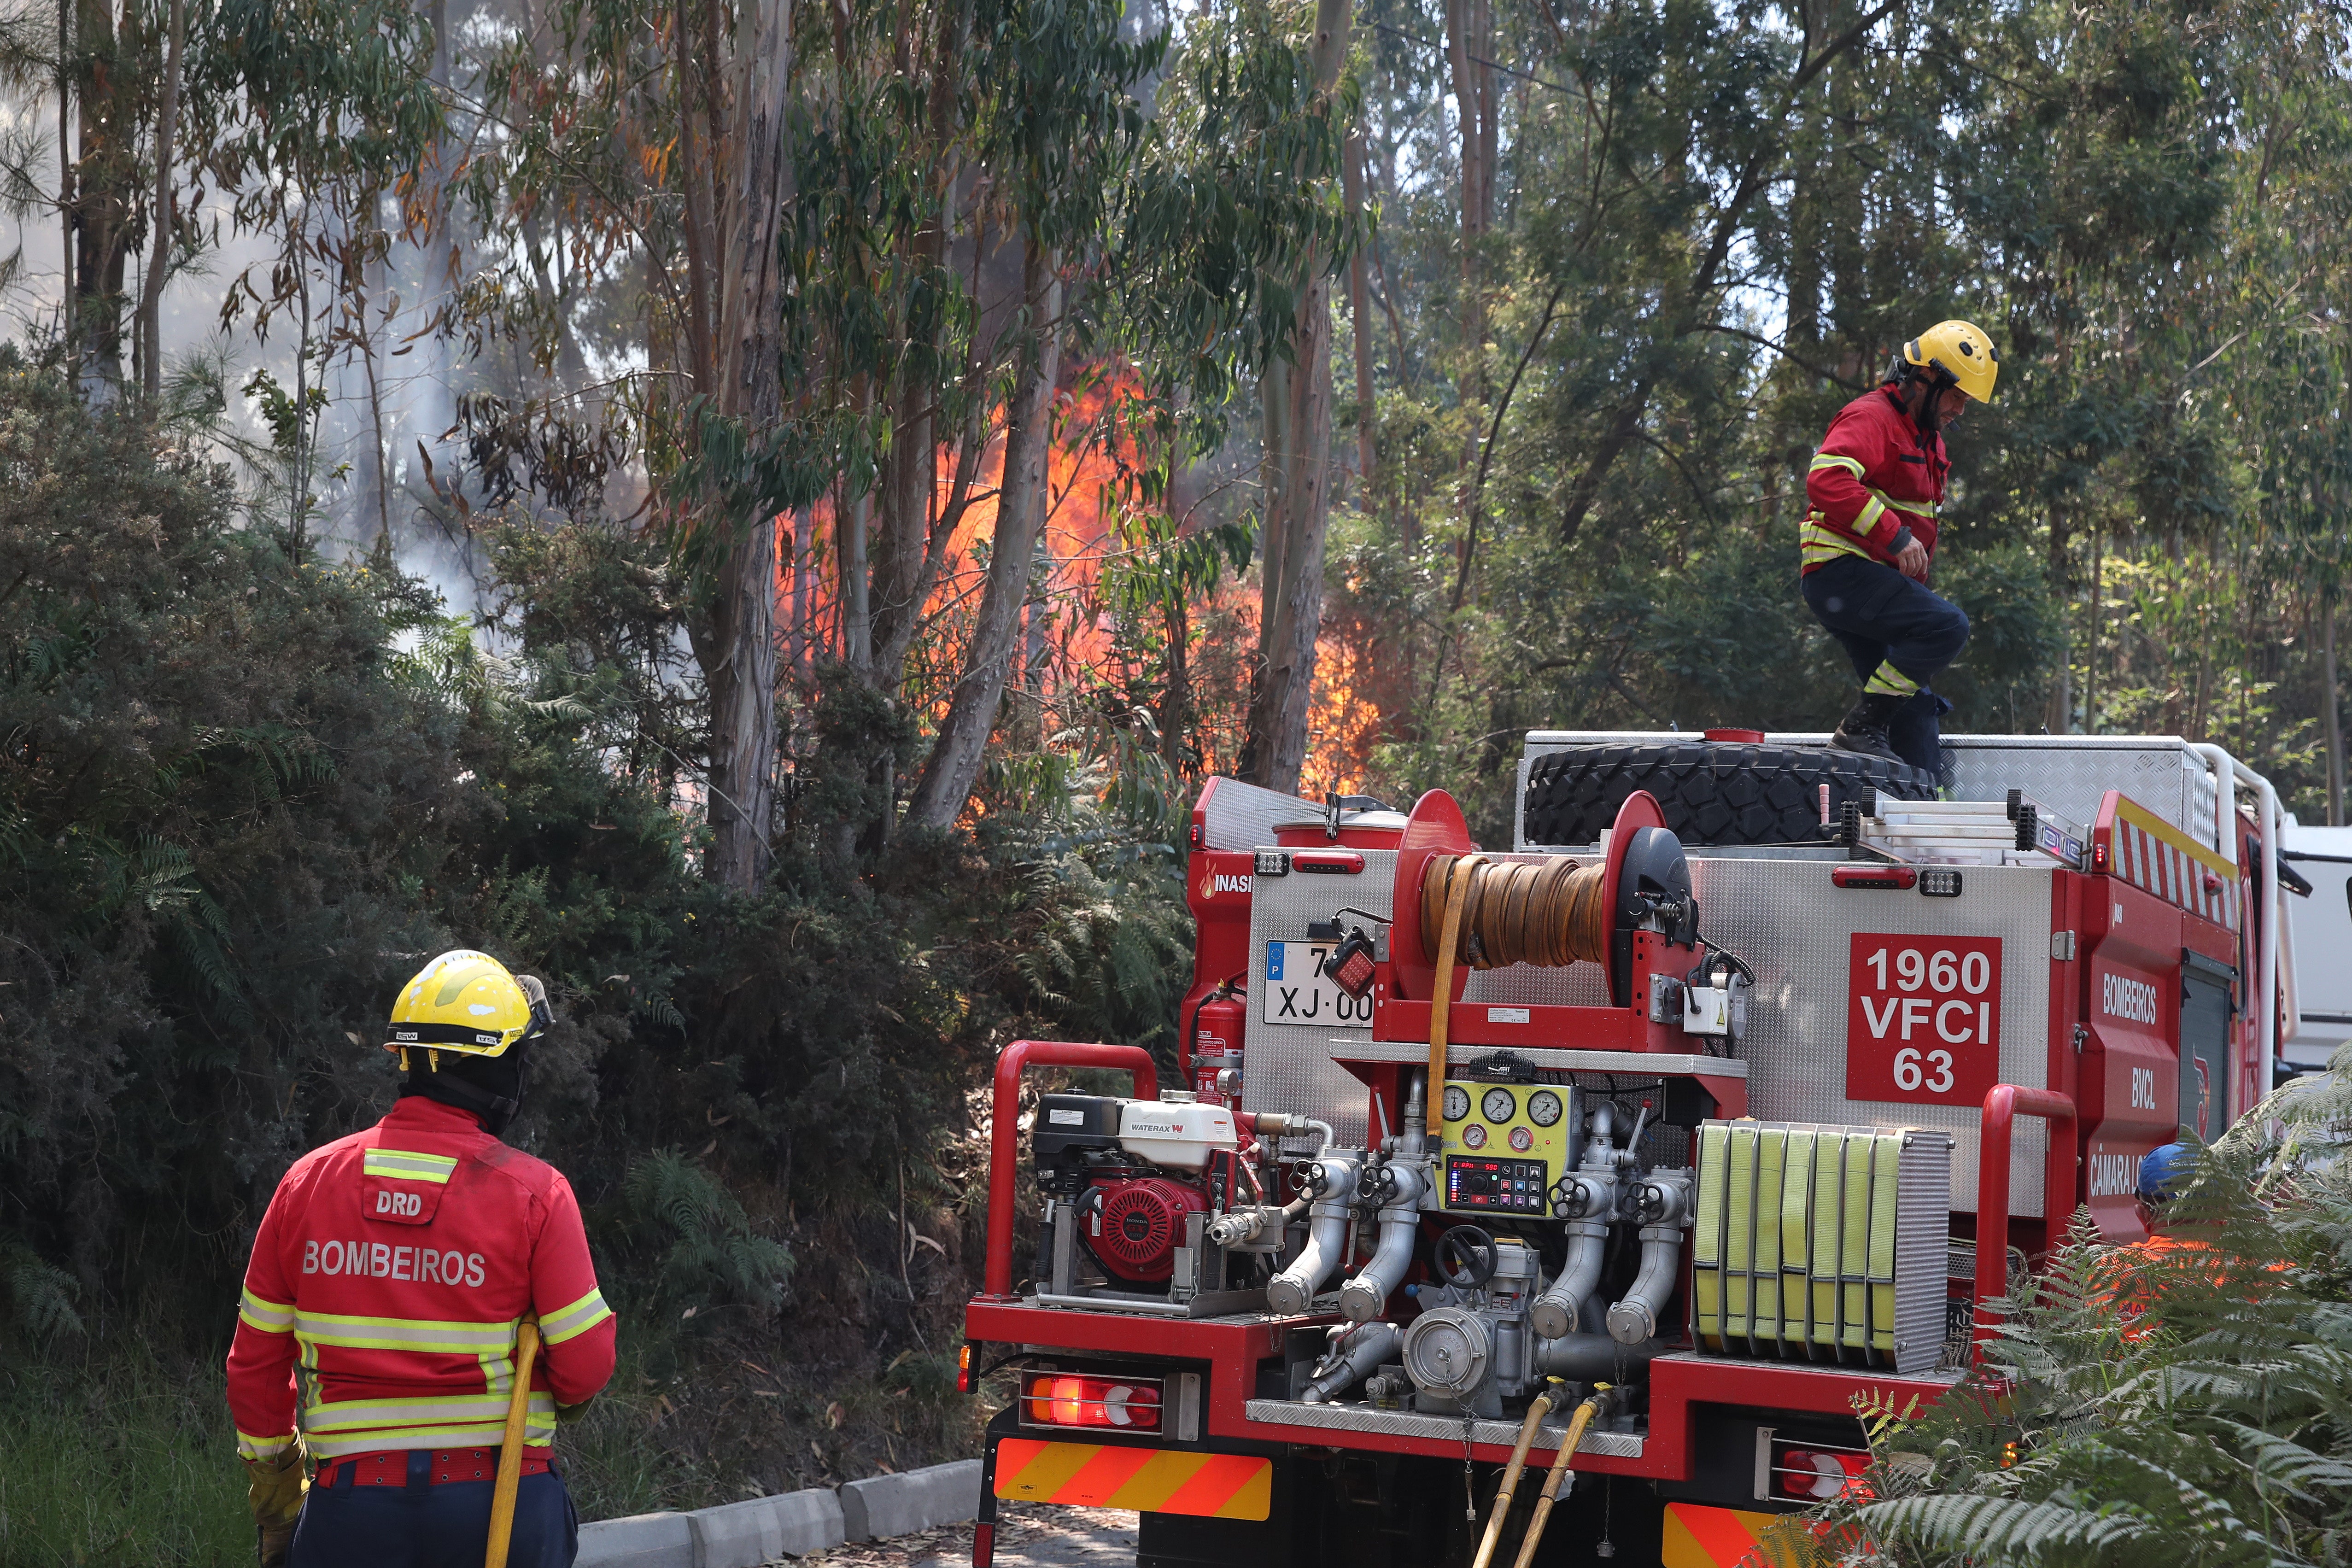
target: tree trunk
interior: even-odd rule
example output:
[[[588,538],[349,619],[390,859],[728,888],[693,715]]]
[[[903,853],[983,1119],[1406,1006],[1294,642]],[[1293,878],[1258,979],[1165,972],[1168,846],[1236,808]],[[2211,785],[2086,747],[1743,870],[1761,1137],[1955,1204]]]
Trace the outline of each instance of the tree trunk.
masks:
[[[776,664],[773,636],[776,527],[770,517],[743,531],[734,543],[719,575],[709,640],[717,658],[705,665],[710,719],[708,817],[712,836],[707,875],[719,885],[748,895],[759,892],[772,861],[768,834],[774,801]]]
[[[2328,825],[2344,826],[2345,760],[2341,731],[2336,648],[2336,607],[2331,600],[2324,600],[2321,606],[2323,624],[2323,711],[2327,758]]]
[[[783,143],[791,15],[790,0],[758,0],[739,21],[731,156],[715,269],[717,320],[697,353],[717,357],[703,388],[714,392],[721,410],[743,421],[753,436],[772,427],[782,406],[776,338],[780,290],[779,226],[792,195]],[[720,885],[748,895],[760,891],[773,858],[768,837],[775,795],[777,540],[774,516],[729,521],[736,534],[719,574],[709,624],[696,650],[704,666],[710,706],[709,820],[713,837],[707,874]]]
[[[1483,62],[1493,58],[1491,0],[1446,0],[1444,10],[1448,54],[1457,110],[1460,207],[1461,329],[1464,356],[1459,395],[1465,407],[1484,403],[1486,387],[1484,351],[1487,314],[1481,280],[1483,242],[1491,224],[1493,175],[1497,136],[1496,121],[1496,99],[1493,69]]]
[[[1054,394],[1060,366],[1062,292],[1057,257],[1031,239],[1025,243],[1023,299],[1030,321],[1013,405],[1009,411],[997,523],[982,600],[965,665],[933,749],[913,792],[906,816],[909,825],[945,829],[959,816],[978,777],[1004,690],[1013,639],[1030,588],[1031,565],[1046,515]]]
[[[1360,244],[1351,253],[1349,264],[1349,299],[1352,321],[1358,417],[1359,471],[1362,509],[1369,511],[1374,475],[1376,429],[1371,345],[1373,331],[1369,311],[1368,258]],[[1360,126],[1348,138],[1343,174],[1345,201],[1350,214],[1360,214],[1364,205],[1364,136]]]
[[[2103,630],[2103,527],[2095,521],[2091,531],[2092,574],[2084,687],[2084,733],[2094,735],[2100,733],[2100,722],[2096,706],[2099,679],[2099,665]]]
[[[2062,647],[2045,721],[2046,732],[2063,735],[2072,733],[2072,650]],[[2053,595],[2063,603],[2064,597],[2069,533],[2063,511],[2053,505],[2049,515],[2048,581]]]
[[[719,382],[711,327],[718,291],[714,283],[709,241],[713,224],[708,203],[709,179],[706,159],[716,156],[718,149],[705,148],[701,110],[707,110],[707,95],[697,89],[707,85],[692,58],[698,50],[689,0],[680,0],[673,16],[674,88],[678,122],[677,145],[685,210],[681,230],[688,273],[685,329],[692,390],[698,396],[712,396],[719,393]]]
[[[167,274],[169,250],[173,226],[173,186],[171,174],[185,32],[185,0],[171,0],[168,48],[155,135],[156,190],[152,220],[152,247],[139,313],[143,398],[151,407],[159,402],[161,386],[160,301]]]
[[[1281,573],[1268,602],[1260,638],[1260,667],[1253,689],[1244,779],[1284,793],[1295,792],[1306,756],[1320,616],[1329,497],[1330,380],[1328,359],[1328,284],[1320,279],[1308,288],[1299,310],[1310,321],[1299,330],[1300,363],[1287,377],[1288,427],[1296,434],[1286,453]]]
[[[137,98],[143,84],[123,56],[136,48],[135,24],[127,16],[119,22],[108,0],[79,0],[74,38],[82,72],[75,100],[79,113],[75,194],[78,226],[76,296],[79,305],[78,378],[86,396],[100,402],[121,389],[127,275],[140,183],[135,136],[140,119]]]
[[[58,68],[55,80],[58,108],[57,151],[59,163],[58,208],[61,228],[61,334],[69,363],[78,362],[79,329],[78,268],[75,246],[78,203],[71,137],[73,113],[72,70],[74,0],[58,0]]]
[[[1239,777],[1266,788],[1295,789],[1305,756],[1320,611],[1330,462],[1329,284],[1322,254],[1311,250],[1305,260],[1290,361],[1272,363],[1260,387],[1267,420],[1266,478],[1259,644]],[[1318,0],[1311,54],[1315,91],[1322,97],[1333,92],[1347,51],[1350,10],[1347,0]]]

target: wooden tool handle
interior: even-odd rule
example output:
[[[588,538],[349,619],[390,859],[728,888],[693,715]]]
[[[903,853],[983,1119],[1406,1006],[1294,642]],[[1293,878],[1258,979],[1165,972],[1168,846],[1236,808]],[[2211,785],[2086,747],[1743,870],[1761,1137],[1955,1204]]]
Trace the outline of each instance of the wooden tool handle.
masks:
[[[513,1383],[494,1488],[485,1562],[486,1568],[507,1568],[526,1440],[531,1377],[541,1342],[537,1320],[527,1317],[518,1325]]]

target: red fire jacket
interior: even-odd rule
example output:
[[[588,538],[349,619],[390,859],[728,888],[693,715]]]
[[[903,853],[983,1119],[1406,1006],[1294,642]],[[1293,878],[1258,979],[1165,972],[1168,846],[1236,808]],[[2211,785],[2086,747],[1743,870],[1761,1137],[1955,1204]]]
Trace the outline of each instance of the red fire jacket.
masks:
[[[1801,531],[1801,571],[1807,574],[1839,555],[1851,553],[1891,565],[1901,550],[1905,530],[1925,548],[1932,566],[1949,466],[1940,435],[1923,438],[1889,383],[1849,403],[1832,422],[1808,474],[1807,489],[1811,509]]]
[[[542,1451],[553,1435],[555,1405],[580,1404],[603,1387],[614,1367],[616,1324],[598,1289],[575,1196],[560,1172],[488,1135],[469,1112],[412,1095],[375,1126],[317,1149],[296,1163],[280,1182],[256,1237],[227,1365],[228,1395],[243,1457],[272,1458],[291,1440],[299,1419],[308,1450],[320,1458],[412,1448],[493,1447],[500,1443],[513,1381],[513,1349],[520,1319],[536,1312],[545,1345],[534,1367],[528,1409],[528,1445]]]

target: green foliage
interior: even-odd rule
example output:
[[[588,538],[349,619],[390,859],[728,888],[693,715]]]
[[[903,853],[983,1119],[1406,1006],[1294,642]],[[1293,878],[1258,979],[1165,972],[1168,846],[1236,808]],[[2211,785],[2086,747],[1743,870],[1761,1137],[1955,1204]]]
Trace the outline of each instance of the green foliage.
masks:
[[[79,1289],[76,1280],[22,1245],[0,1246],[0,1279],[5,1279],[8,1313],[12,1327],[24,1338],[37,1344],[62,1332],[79,1332],[84,1325],[73,1304]]]
[[[254,1532],[217,1360],[182,1365],[154,1354],[134,1340],[125,1350],[104,1360],[11,1358],[0,1363],[0,1559],[15,1568],[77,1568],[94,1563],[174,1564],[176,1568],[240,1568],[254,1562]]]
[[[1895,1564],[2208,1563],[2336,1563],[2352,1518],[2352,1302],[2346,1299],[2342,1244],[2352,1217],[2352,1190],[2342,1166],[2310,1146],[2270,1142],[2264,1125],[2342,1129],[2341,1079],[2260,1109],[2201,1163],[2198,1186],[2168,1205],[2163,1242],[2122,1247],[2104,1246],[2084,1214],[2028,1300],[2015,1303],[1977,1377],[1925,1414],[1876,1411],[1868,1489],[1823,1506],[1831,1540],[1851,1540]]]
[[[678,1307],[686,1318],[721,1303],[771,1310],[781,1301],[793,1262],[790,1249],[753,1229],[740,1202],[701,1166],[672,1148],[644,1154],[633,1162],[620,1189],[623,1231],[647,1261],[650,1284],[643,1298],[647,1307],[657,1310]]]
[[[1204,10],[1189,26],[1173,69],[1162,86],[1150,137],[1127,180],[1108,280],[1118,305],[1117,344],[1164,388],[1182,388],[1192,397],[1193,449],[1213,451],[1223,436],[1224,410],[1240,384],[1276,357],[1291,358],[1302,269],[1312,257],[1332,270],[1344,262],[1354,220],[1338,199],[1341,144],[1356,110],[1349,84],[1330,99],[1316,94],[1309,48],[1296,34],[1295,18],[1258,0]]]
[[[993,850],[1008,858],[1025,883],[1019,941],[1011,956],[1030,1005],[1058,1015],[1074,1037],[1143,1045],[1155,1050],[1164,1074],[1175,1074],[1179,1004],[1191,978],[1192,925],[1182,898],[1182,860],[1174,847],[1188,805],[1152,752],[1115,746],[1087,766],[1052,769],[1027,793],[1044,807],[984,836]],[[994,780],[995,790],[1003,791],[1019,770],[1007,767]],[[1053,750],[1038,756],[1066,758],[1069,753]]]
[[[482,798],[453,761],[457,725],[411,685],[387,645],[415,591],[373,571],[298,565],[277,530],[238,526],[224,476],[189,458],[156,450],[152,434],[129,420],[84,414],[58,381],[0,358],[0,580],[9,597],[0,626],[0,1223],[48,1258],[71,1259],[85,1284],[102,1279],[125,1214],[222,1205],[381,1091],[385,1071],[371,1038],[393,971],[430,938],[408,886],[429,882]],[[151,1279],[220,1267],[214,1244],[176,1225],[153,1237]]]

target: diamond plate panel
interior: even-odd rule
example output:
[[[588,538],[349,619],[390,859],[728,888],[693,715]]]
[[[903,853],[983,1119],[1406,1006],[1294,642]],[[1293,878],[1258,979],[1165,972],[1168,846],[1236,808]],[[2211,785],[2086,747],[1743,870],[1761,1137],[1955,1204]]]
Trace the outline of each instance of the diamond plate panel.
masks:
[[[1996,735],[1946,735],[1944,759],[1953,783],[1951,799],[2001,801],[2011,788],[2021,790],[2054,812],[2087,826],[2095,817],[2105,791],[2116,788],[2207,846],[2214,843],[2218,787],[2205,759],[2177,737]],[[1697,735],[1668,732],[1536,731],[1528,733],[1517,775],[1513,842],[1525,847],[1524,807],[1528,772],[1534,759],[1575,744],[1692,742]],[[1769,743],[1801,749],[1825,748],[1826,733],[1774,733]]]
[[[1369,1097],[1361,1082],[1330,1058],[1335,1041],[1371,1039],[1371,1028],[1339,1029],[1327,1026],[1275,1025],[1262,1022],[1264,957],[1267,942],[1307,940],[1309,923],[1328,919],[1343,904],[1381,917],[1391,913],[1395,851],[1367,849],[1363,873],[1348,877],[1296,874],[1252,879],[1250,1015],[1244,1052],[1244,1105],[1252,1110],[1304,1114],[1330,1122],[1339,1146],[1362,1147],[1368,1122]]]
[[[1523,1422],[1517,1420],[1465,1420],[1456,1416],[1384,1410],[1363,1404],[1302,1404],[1285,1400],[1252,1399],[1244,1406],[1249,1421],[1313,1430],[1369,1432],[1416,1437],[1448,1445],[1457,1453],[1466,1433],[1475,1443],[1507,1447],[1517,1443]],[[1645,1439],[1642,1435],[1588,1430],[1579,1442],[1577,1452],[1635,1458],[1644,1452]],[[1564,1436],[1568,1412],[1562,1408],[1540,1427],[1529,1447],[1537,1464],[1545,1462],[1542,1457],[1556,1452]]]
[[[2000,1081],[2032,1087],[2047,1086],[2051,870],[2034,868],[1969,868],[1958,899],[1926,899],[1914,893],[1832,889],[1827,867],[1816,863],[1695,856],[1690,862],[1707,937],[1744,959],[1757,973],[1743,1054],[1749,1063],[1749,1113],[1769,1121],[1942,1129],[1955,1135],[1950,1186],[1954,1209],[1973,1212],[1977,1194],[1979,1110],[1934,1104],[1848,1100],[1844,1092],[1851,937],[1857,931],[1925,936],[1999,936],[2001,940]],[[2021,1118],[2012,1135],[2011,1214],[2036,1218],[2042,1214],[2047,1123]]]
[[[2009,789],[2020,789],[2061,816],[2087,826],[2095,819],[2106,790],[2116,789],[2206,846],[2214,843],[2215,782],[2203,759],[2181,740],[2159,737],[1950,737],[1955,799],[2001,800]]]

